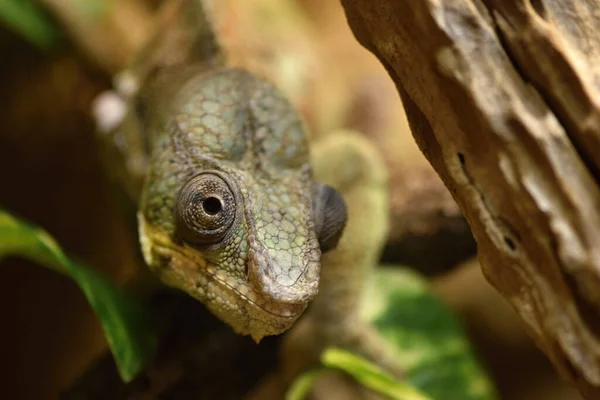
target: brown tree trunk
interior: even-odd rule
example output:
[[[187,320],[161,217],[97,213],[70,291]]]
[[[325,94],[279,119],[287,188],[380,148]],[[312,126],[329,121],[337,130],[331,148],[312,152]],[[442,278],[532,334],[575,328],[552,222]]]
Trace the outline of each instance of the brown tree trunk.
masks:
[[[478,244],[480,260],[486,276],[519,313],[532,336],[563,376],[571,380],[587,398],[600,398],[600,191],[598,185],[600,156],[600,3],[592,0],[342,0],[351,27],[358,40],[381,60],[395,82],[404,104],[416,141],[459,204],[471,227]]]

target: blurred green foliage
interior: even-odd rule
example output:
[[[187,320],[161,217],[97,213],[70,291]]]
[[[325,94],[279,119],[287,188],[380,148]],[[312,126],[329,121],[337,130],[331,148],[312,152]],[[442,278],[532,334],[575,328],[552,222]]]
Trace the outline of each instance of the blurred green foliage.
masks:
[[[427,280],[411,270],[397,267],[380,267],[374,277],[365,298],[369,300],[363,306],[363,314],[391,344],[396,356],[405,368],[407,381],[424,393],[434,399],[455,400],[491,400],[496,398],[494,388],[473,354],[469,342],[456,318],[446,306],[434,296],[429,289]]]
[[[352,353],[336,348],[328,348],[322,354],[320,359],[325,368],[317,368],[309,371],[299,376],[286,395],[286,400],[303,400],[309,392],[315,381],[322,375],[333,369],[338,369],[343,371],[350,375],[358,382],[364,386],[369,388],[394,400],[432,400],[408,384],[394,379],[377,366]]]
[[[80,288],[98,317],[123,380],[128,382],[138,373],[154,354],[157,343],[156,331],[148,309],[141,302],[125,293],[100,274],[70,259],[48,233],[28,223],[16,218],[0,208],[0,259],[9,255],[20,256],[42,265],[73,279]]]
[[[363,305],[363,317],[372,323],[391,345],[391,349],[406,371],[406,381],[397,382],[376,366],[352,354],[336,349],[326,349],[321,357],[321,367],[306,372],[298,377],[287,394],[286,400],[303,400],[316,380],[332,368],[343,370],[360,383],[392,399],[407,400],[441,399],[448,400],[492,400],[496,398],[495,390],[475,358],[465,335],[452,313],[430,291],[426,280],[413,271],[398,267],[380,267],[371,281]]]
[[[39,4],[39,2],[32,0],[0,0],[0,22],[36,46],[46,50],[49,49],[58,42],[61,35],[61,29],[54,22],[48,14]]]

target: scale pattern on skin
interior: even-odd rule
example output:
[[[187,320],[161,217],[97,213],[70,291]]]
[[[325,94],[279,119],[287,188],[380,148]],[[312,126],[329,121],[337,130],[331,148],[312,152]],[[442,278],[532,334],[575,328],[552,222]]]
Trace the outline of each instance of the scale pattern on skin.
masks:
[[[288,328],[317,293],[321,255],[312,217],[312,173],[309,162],[308,143],[302,122],[293,108],[274,86],[241,69],[223,68],[193,77],[181,87],[173,99],[168,117],[153,124],[150,170],[143,192],[140,225],[147,263],[168,283],[180,288],[202,301],[218,316],[240,333],[250,334],[257,340],[266,335],[277,334]],[[193,177],[208,170],[222,174],[230,187],[236,202],[236,216],[231,228],[223,239],[214,245],[196,246],[181,241],[177,234],[173,210],[182,186]]]

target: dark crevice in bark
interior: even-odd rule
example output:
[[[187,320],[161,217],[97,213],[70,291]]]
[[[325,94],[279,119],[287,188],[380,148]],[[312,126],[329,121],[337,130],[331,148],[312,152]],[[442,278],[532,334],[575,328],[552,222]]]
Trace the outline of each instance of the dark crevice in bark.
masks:
[[[546,20],[547,18],[547,13],[544,3],[543,5],[543,0],[530,0],[533,9],[542,19]]]

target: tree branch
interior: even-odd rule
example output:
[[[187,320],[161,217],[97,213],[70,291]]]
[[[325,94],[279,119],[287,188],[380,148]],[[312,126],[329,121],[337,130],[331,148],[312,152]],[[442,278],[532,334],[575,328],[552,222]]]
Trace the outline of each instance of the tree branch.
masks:
[[[597,56],[600,52],[599,6],[592,1],[524,0],[457,0],[450,2],[434,0],[342,0],[349,22],[358,40],[381,60],[394,80],[403,100],[415,139],[464,212],[478,244],[480,260],[487,278],[515,308],[526,324],[530,333],[563,376],[574,382],[585,396],[596,399],[600,394],[600,327],[598,323],[600,306],[600,192],[596,180],[600,151],[599,94]]]
[[[382,255],[382,262],[407,265],[431,276],[446,273],[465,260],[475,256],[476,252],[476,245],[468,225],[458,206],[433,169],[428,165],[411,167],[405,170],[391,170],[391,220],[389,237]]]

